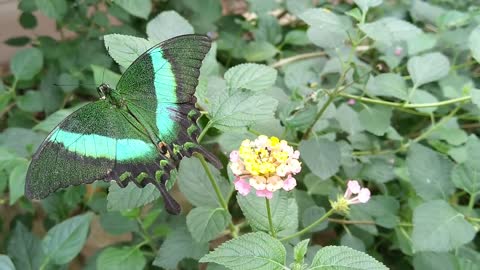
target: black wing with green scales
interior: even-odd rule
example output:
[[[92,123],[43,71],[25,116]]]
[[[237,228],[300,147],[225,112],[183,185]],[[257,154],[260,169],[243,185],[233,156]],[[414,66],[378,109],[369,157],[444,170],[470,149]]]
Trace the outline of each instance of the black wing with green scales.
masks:
[[[125,187],[130,180],[138,186],[142,187],[149,183],[153,183],[161,192],[165,200],[166,208],[173,213],[179,212],[180,208],[173,198],[166,191],[164,185],[167,177],[158,177],[158,172],[169,171],[168,163],[161,167],[160,162],[168,159],[160,154],[155,146],[140,125],[127,111],[118,109],[105,99],[86,105],[70,115],[51,132],[34,155],[26,176],[26,196],[33,199],[42,199],[60,188],[64,188],[73,185],[91,183],[97,180],[116,180],[121,187]]]
[[[174,149],[178,149],[177,153],[180,157],[189,156],[196,151],[202,153],[211,163],[220,168],[222,163],[197,143],[197,138],[199,134],[199,128],[196,121],[200,113],[195,107],[196,99],[194,95],[200,72],[200,68],[203,60],[211,47],[211,42],[208,37],[201,35],[183,35],[165,41],[151,48],[137,59],[125,72],[117,85],[115,94],[124,99],[127,106],[132,113],[147,129],[150,136],[156,143],[164,146],[170,153]]]
[[[194,94],[202,61],[210,47],[210,41],[206,36],[186,35],[170,39],[155,46],[140,56],[123,74],[115,90],[107,89],[104,99],[85,106],[78,110],[68,117],[51,132],[35,154],[27,173],[26,188],[26,196],[32,198],[43,198],[60,188],[101,180],[116,180],[123,188],[130,180],[141,187],[152,182],[160,191],[164,197],[166,208],[170,213],[178,214],[181,208],[166,191],[165,184],[183,156],[190,156],[195,152],[200,152],[217,167],[221,167],[220,162],[197,143],[199,128],[196,123],[199,113],[195,106]]]

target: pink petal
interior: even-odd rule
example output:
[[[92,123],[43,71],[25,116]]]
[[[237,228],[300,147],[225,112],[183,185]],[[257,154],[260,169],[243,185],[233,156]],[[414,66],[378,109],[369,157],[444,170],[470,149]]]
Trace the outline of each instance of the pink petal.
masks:
[[[241,178],[236,178],[234,182],[235,189],[242,195],[244,196],[248,195],[251,189],[251,187],[249,183],[243,179]]]
[[[239,158],[239,152],[237,151],[232,151],[229,156],[231,162],[238,162]]]
[[[262,190],[258,190],[256,191],[256,195],[259,197],[264,197],[268,199],[272,199],[273,197],[273,192],[269,191],[266,189]]]
[[[361,188],[361,187],[358,181],[354,180],[349,180],[347,184],[347,189],[351,191],[350,192],[354,194],[358,194],[360,192]]]
[[[349,99],[347,102],[348,105],[354,105],[356,102],[356,100],[354,99]]]
[[[296,149],[293,153],[292,158],[294,159],[298,159],[300,156],[300,152],[297,150]]]
[[[293,189],[297,184],[296,179],[292,177],[291,176],[290,174],[287,179],[283,182],[283,188],[284,190],[289,191]]]
[[[399,47],[396,47],[394,51],[394,55],[399,56],[401,56],[403,52],[403,48],[398,46]]]
[[[359,193],[358,198],[359,202],[364,203],[368,202],[370,198],[371,194],[370,190],[367,188],[362,188]]]

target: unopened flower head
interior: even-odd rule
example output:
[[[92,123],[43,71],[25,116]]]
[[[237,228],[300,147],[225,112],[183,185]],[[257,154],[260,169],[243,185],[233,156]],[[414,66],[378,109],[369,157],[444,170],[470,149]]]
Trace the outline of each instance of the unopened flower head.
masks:
[[[301,171],[301,162],[298,161],[300,155],[299,151],[292,148],[286,141],[273,137],[269,137],[262,135],[252,141],[247,139],[242,142],[238,151],[232,151],[230,154],[230,168],[235,176],[235,188],[240,194],[245,196],[250,192],[252,187],[256,190],[256,195],[260,197],[272,198],[275,191],[282,189],[288,191],[293,189],[296,185],[296,180],[293,176]]]
[[[342,197],[341,194],[335,202],[331,202],[332,208],[341,213],[349,213],[349,205],[355,204],[364,203],[368,202],[371,194],[369,188],[362,188],[357,180],[349,180],[347,183],[347,189]]]

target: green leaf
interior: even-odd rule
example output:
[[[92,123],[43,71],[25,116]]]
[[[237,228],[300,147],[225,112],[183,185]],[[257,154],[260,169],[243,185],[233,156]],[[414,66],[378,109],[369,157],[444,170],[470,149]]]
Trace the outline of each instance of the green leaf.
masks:
[[[104,212],[100,214],[100,224],[109,234],[116,235],[138,230],[138,224],[136,220],[122,215],[119,211],[113,211],[111,212]]]
[[[480,140],[474,135],[470,135],[467,141],[466,145],[467,149],[466,148],[467,156],[467,161],[466,161],[469,165],[474,167],[478,166],[478,165],[480,161]]]
[[[35,0],[36,5],[40,11],[50,18],[59,21],[61,21],[67,12],[67,2],[64,0]]]
[[[387,17],[370,23],[363,24],[359,26],[362,31],[369,37],[374,40],[385,44],[390,45],[413,38],[423,32],[419,28],[414,25],[400,19]]]
[[[310,239],[306,239],[299,242],[299,243],[295,245],[294,250],[294,256],[295,262],[302,264],[304,260],[304,258],[307,252],[308,246]]]
[[[14,270],[16,269],[12,261],[8,256],[0,254],[0,269],[3,270]]]
[[[480,110],[480,89],[472,89],[471,92],[471,97],[472,97],[471,99],[473,104],[475,104]]]
[[[326,212],[324,208],[315,205],[307,208],[303,211],[302,216],[302,223],[303,227],[306,227],[310,225],[322,217]],[[321,231],[326,229],[328,225],[328,221],[323,221],[323,222],[314,227],[309,231],[314,232],[316,232]]]
[[[365,246],[364,242],[360,239],[356,237],[350,233],[346,233],[341,237],[340,242],[340,243],[342,246],[346,246],[362,252],[366,251],[365,250]]]
[[[413,228],[412,239],[415,251],[425,251],[444,252],[452,250],[470,242],[474,237],[476,232],[473,226],[465,220],[464,216],[453,208],[447,203],[441,200],[436,200],[423,203],[414,209],[413,218]]]
[[[19,11],[20,10],[21,10],[25,12],[33,12],[37,10],[37,6],[36,5],[35,0],[20,0],[18,4]]]
[[[147,19],[152,10],[152,5],[150,0],[134,0],[136,1],[128,0],[116,0],[113,2],[132,15],[145,19]]]
[[[297,16],[309,9],[314,7],[316,5],[310,0],[286,0],[286,7],[288,11]]]
[[[410,12],[412,16],[415,20],[421,21],[433,24],[435,25],[437,22],[439,17],[445,13],[445,9],[442,8],[433,4],[420,0],[415,0],[412,4]]]
[[[468,43],[473,57],[476,61],[480,63],[480,25],[479,25],[472,31],[469,37]]]
[[[360,121],[365,129],[366,130],[378,136],[383,136],[390,126],[390,120],[392,116],[392,109],[388,107],[384,106],[365,106],[365,108],[359,113],[359,117]]]
[[[299,30],[291,30],[293,31],[289,31],[286,35],[283,42],[286,44],[290,44],[300,46],[304,46],[309,44],[310,42],[307,35],[305,31]]]
[[[32,29],[36,27],[37,25],[37,20],[35,16],[32,13],[28,12],[23,12],[20,17],[19,20],[19,21],[23,28],[28,29]]]
[[[362,178],[378,183],[384,183],[394,179],[395,177],[393,170],[393,164],[384,159],[372,158],[369,162],[365,164],[360,174]]]
[[[284,192],[284,190],[275,192],[272,199],[270,199],[270,204],[273,226],[278,235],[285,236],[296,231],[298,227],[298,207],[292,193]],[[239,205],[252,228],[256,230],[267,231],[270,229],[265,202],[265,198],[258,197],[252,192],[246,196],[243,196],[237,193],[237,200]]]
[[[0,135],[0,143],[3,147],[20,157],[30,158],[30,157],[33,152],[40,144],[43,141],[44,137],[28,129],[11,127],[4,130]]]
[[[355,4],[361,9],[363,13],[367,12],[369,9],[370,8],[378,6],[382,4],[383,0],[354,0]]]
[[[159,13],[155,18],[148,22],[146,30],[148,36],[150,40],[155,40],[156,42],[160,42],[179,35],[189,34],[193,34],[194,30],[191,24],[184,18],[175,11],[166,11]]]
[[[4,41],[6,45],[13,46],[19,47],[24,46],[31,42],[31,38],[27,36],[19,36],[17,37],[13,37],[8,39]]]
[[[313,138],[306,141],[302,141],[299,148],[301,155],[302,159],[311,171],[313,173],[323,179],[327,179],[338,172],[340,165],[340,160],[341,156],[340,149],[337,143],[326,139],[319,139]]]
[[[270,59],[278,53],[278,51],[276,47],[270,43],[265,41],[254,41],[249,43],[244,47],[243,52],[243,56],[247,61],[252,62],[257,62],[264,61]]]
[[[409,149],[406,161],[412,184],[417,193],[425,200],[442,199],[447,199],[449,195],[453,193],[455,188],[453,184],[450,180],[451,171],[453,166],[452,162],[445,156],[426,147],[418,144],[413,144]]]
[[[309,173],[304,177],[303,181],[307,188],[308,192],[308,194],[313,195],[323,195],[328,196],[332,191],[335,188],[333,183],[331,179],[323,179],[311,173]]]
[[[63,73],[58,77],[58,81],[57,82],[59,87],[66,93],[70,93],[72,92],[79,87],[79,79],[68,73]]]
[[[32,91],[28,91],[23,95],[18,97],[17,100],[17,106],[22,110],[28,112],[39,112],[43,110],[44,108],[42,100],[42,95],[39,91],[35,91],[31,90]]]
[[[49,230],[42,241],[42,247],[45,254],[49,259],[51,261],[56,264],[65,264],[71,261],[74,257],[78,255],[86,242],[91,220],[94,214],[90,213],[85,214],[68,219],[56,225]]]
[[[304,12],[299,17],[306,22],[310,26],[307,31],[307,35],[310,40],[316,45],[320,47],[329,48],[333,48],[342,45],[343,41],[348,37],[347,32],[346,23],[341,20],[339,16],[332,12],[326,9],[320,8],[316,8],[312,9],[309,9]]]
[[[372,270],[389,270],[383,264],[367,254],[347,247],[341,246],[329,246],[320,249],[315,256],[309,269],[311,270],[322,269],[339,269]]]
[[[349,106],[344,103],[337,109],[336,115],[336,119],[339,123],[340,126],[342,130],[352,135],[357,134],[364,130],[363,126],[360,123],[359,117],[358,113]]]
[[[245,64],[241,64],[231,68],[224,74],[224,77],[227,82],[228,87],[232,89],[248,89],[254,91],[258,91],[267,89],[273,86],[277,77],[277,72],[274,68],[264,65],[249,63]]]
[[[278,2],[277,4],[275,0],[247,0],[247,1],[249,4],[249,9],[253,11],[262,14],[260,13],[265,13],[269,11],[271,11],[277,8],[278,6]]]
[[[25,185],[25,180],[29,162],[25,160],[25,161],[19,163],[12,171],[9,178],[9,204],[12,205],[21,197],[24,195]]]
[[[413,254],[413,265],[415,269],[463,269],[467,270],[469,268],[458,267],[456,258],[453,254],[445,252],[421,252]]]
[[[268,42],[272,44],[278,44],[282,39],[282,29],[279,23],[277,18],[271,15],[265,14],[258,17],[258,28],[253,31],[254,36],[256,41],[264,41]]]
[[[126,247],[109,247],[103,250],[100,254],[97,259],[97,269],[106,270],[141,270],[145,267],[147,262],[143,254],[138,248],[125,246]]]
[[[265,233],[260,232],[259,232],[245,234],[240,237],[226,242],[202,258],[201,258],[200,262],[211,262],[226,266],[231,269],[256,270],[277,270],[284,269],[284,266],[286,258],[286,251],[281,242]]]
[[[101,85],[99,84],[105,83],[107,84],[114,89],[120,79],[121,75],[118,74],[103,67],[95,65],[91,65],[92,71],[93,71],[94,81],[96,85]]]
[[[180,190],[193,205],[198,206],[202,206],[215,208],[220,206],[216,194],[208,177],[200,162],[197,158],[183,158],[180,164],[178,176],[179,180],[178,182]],[[217,183],[224,198],[227,198],[232,189],[232,185],[224,178],[223,178],[218,170],[210,164],[207,165],[212,173],[213,177]]]
[[[255,122],[272,119],[278,103],[278,101],[271,97],[260,94],[256,94],[250,91],[242,91],[237,89],[230,91],[224,91],[220,92],[209,89],[208,95],[208,101],[207,108],[211,117],[210,121],[213,126],[224,131],[241,128],[255,124]]]
[[[408,71],[411,76],[413,83],[417,87],[430,82],[437,81],[448,75],[450,68],[450,64],[448,58],[442,54],[437,52],[428,53],[421,56],[417,56],[410,58],[407,64]]]
[[[461,163],[463,164],[456,165],[452,171],[452,181],[456,187],[462,189],[470,194],[470,196],[474,196],[480,193],[480,168],[477,166],[472,166],[467,163]]]
[[[143,53],[156,44],[152,42],[145,39],[126,35],[114,34],[104,35],[104,43],[107,50],[112,58],[120,65],[125,68],[126,68]]]
[[[434,48],[437,43],[437,39],[438,39],[435,35],[431,34],[421,33],[415,37],[407,40],[407,44],[408,52],[409,55],[413,55],[430,50],[430,49]]]
[[[199,259],[208,252],[208,243],[199,243],[195,241],[192,237],[190,233],[185,226],[180,226],[175,228],[175,230],[168,234],[165,240],[162,244],[153,263],[153,265],[161,267],[168,269],[177,269],[177,265],[182,259],[187,258]]]
[[[32,128],[32,130],[37,131],[42,131],[46,133],[48,133],[52,130],[62,121],[68,116],[72,113],[86,104],[87,103],[82,103],[73,107],[66,109],[59,110],[54,113],[50,115],[44,120]]]
[[[225,228],[229,222],[231,218],[230,214],[221,208],[197,207],[190,211],[187,216],[186,220],[188,229],[195,240],[200,243],[207,242],[216,238]]]
[[[107,208],[109,211],[124,210],[140,207],[153,201],[160,197],[160,193],[153,184],[149,184],[142,188],[137,187],[132,181],[124,188],[119,187],[115,182],[110,185],[109,192],[107,198]]]
[[[408,94],[407,87],[405,80],[398,74],[392,73],[384,73],[374,77],[372,75],[368,80],[366,88],[368,92],[374,95],[378,96],[393,97],[405,100],[408,98]]]
[[[10,68],[14,76],[19,80],[28,80],[32,79],[35,75],[41,71],[43,64],[43,56],[42,51],[36,48],[28,48],[19,51],[14,55],[12,59],[10,64]]]
[[[27,229],[21,222],[17,222],[14,229],[8,244],[8,253],[14,262],[18,269],[27,270],[35,270],[39,269],[41,264],[44,257],[41,246],[40,240]]]

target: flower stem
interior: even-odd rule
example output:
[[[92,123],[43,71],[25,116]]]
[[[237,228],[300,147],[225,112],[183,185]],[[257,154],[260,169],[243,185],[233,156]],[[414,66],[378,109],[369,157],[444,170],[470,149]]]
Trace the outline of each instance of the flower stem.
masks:
[[[469,210],[472,211],[474,207],[476,200],[477,193],[473,193],[475,194],[470,194],[469,202],[468,207]]]
[[[307,140],[314,127],[317,122],[321,117],[331,103],[332,103],[336,96],[336,94],[330,94],[328,99],[319,111],[315,117],[315,119],[306,131],[303,136],[303,140]]]
[[[217,196],[218,201],[221,207],[229,214],[228,205],[222,194],[218,185],[214,178],[212,173],[205,159],[202,154],[197,153],[192,154],[199,159],[206,173]],[[234,238],[238,238],[238,232],[232,221],[230,219],[229,226],[228,224],[231,233]]]
[[[213,122],[209,121],[206,126],[205,126],[200,134],[197,139],[197,142],[200,143],[212,125],[212,123]]]
[[[265,198],[267,213],[268,220],[269,222],[269,226],[271,234],[275,239],[276,237],[276,233],[273,224],[271,212],[270,203],[268,198]]]
[[[316,226],[321,223],[335,212],[336,211],[332,208],[320,218],[316,221],[311,224],[300,231],[297,232],[293,234],[280,239],[280,241],[285,241],[296,237],[302,235],[307,232],[309,231]]]
[[[471,96],[466,96],[458,98],[451,99],[439,102],[431,103],[409,104],[393,102],[383,100],[379,99],[374,99],[355,95],[344,93],[339,93],[339,95],[344,97],[349,98],[368,103],[384,105],[397,108],[405,108],[410,109],[417,108],[421,108],[436,107],[448,105],[471,100]]]

